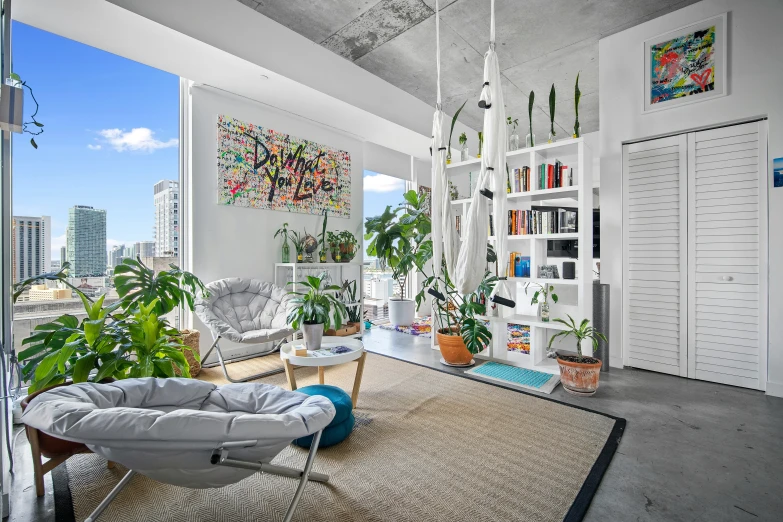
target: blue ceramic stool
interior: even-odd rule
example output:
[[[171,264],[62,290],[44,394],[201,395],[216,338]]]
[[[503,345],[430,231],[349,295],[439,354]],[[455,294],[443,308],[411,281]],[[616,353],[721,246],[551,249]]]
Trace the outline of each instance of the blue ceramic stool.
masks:
[[[338,444],[347,438],[351,433],[355,423],[355,418],[352,412],[353,406],[351,398],[346,392],[339,388],[334,386],[318,384],[304,387],[296,390],[298,392],[313,396],[318,395],[326,397],[332,402],[336,410],[335,417],[331,422],[323,431],[319,445],[319,448],[329,447]],[[312,442],[313,435],[294,440],[294,444],[301,447],[309,448]]]

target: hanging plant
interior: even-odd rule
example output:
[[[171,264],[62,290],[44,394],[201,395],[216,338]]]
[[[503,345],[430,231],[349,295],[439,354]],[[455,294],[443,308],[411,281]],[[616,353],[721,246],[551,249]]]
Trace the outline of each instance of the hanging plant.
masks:
[[[580,128],[578,110],[581,94],[578,83],[579,81],[579,72],[576,77],[575,90],[575,116],[574,133],[573,138],[580,138]]]
[[[32,146],[37,150],[38,146],[33,136],[37,136],[44,132],[44,124],[36,120],[39,109],[39,105],[34,95],[32,88],[24,81],[22,81],[19,75],[13,72],[8,76],[12,79],[20,83],[22,88],[28,89],[32,100],[35,105],[35,109],[30,117],[32,121],[27,122],[23,122],[23,133],[27,133],[32,135],[30,142]],[[29,130],[30,125],[35,125],[36,131]]]
[[[555,114],[556,100],[556,95],[555,86],[553,82],[550,92],[549,97],[550,121],[550,143],[556,134],[554,127]]]
[[[465,132],[462,132],[460,136],[459,137],[459,142],[462,146],[463,145],[467,142],[467,137]]]

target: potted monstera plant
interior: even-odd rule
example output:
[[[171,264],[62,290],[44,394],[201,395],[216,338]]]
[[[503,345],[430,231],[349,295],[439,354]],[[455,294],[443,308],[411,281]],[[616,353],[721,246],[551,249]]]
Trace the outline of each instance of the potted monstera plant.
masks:
[[[384,269],[388,267],[392,272],[392,277],[399,287],[399,297],[394,297],[389,300],[389,321],[396,326],[408,326],[415,320],[415,302],[406,296],[408,278],[415,271],[422,271],[423,267],[432,258],[432,241],[428,239],[431,229],[431,220],[424,210],[425,198],[413,190],[403,194],[405,202],[399,205],[393,211],[391,206],[387,206],[382,215],[366,219],[365,226],[366,233],[364,238],[369,241],[367,248],[368,256],[377,257]]]
[[[294,296],[289,302],[287,322],[296,330],[301,328],[307,350],[320,350],[323,333],[333,325],[335,330],[340,329],[347,314],[345,305],[341,302],[337,293],[343,289],[337,285],[327,285],[324,281],[329,274],[325,273],[319,276],[307,276],[305,281],[287,283],[287,285],[299,285],[305,288],[304,292],[294,290],[287,293]]]
[[[553,320],[566,326],[568,330],[562,330],[551,337],[548,346],[549,357],[556,357],[559,366],[562,384],[565,390],[573,395],[584,396],[592,396],[598,388],[602,361],[594,357],[583,356],[581,344],[583,340],[590,339],[593,345],[593,351],[597,350],[599,340],[607,341],[606,337],[589,324],[589,319],[584,319],[577,325],[573,318],[568,314],[568,321],[558,318]],[[574,337],[576,342],[576,355],[550,352],[554,339],[570,337]]]

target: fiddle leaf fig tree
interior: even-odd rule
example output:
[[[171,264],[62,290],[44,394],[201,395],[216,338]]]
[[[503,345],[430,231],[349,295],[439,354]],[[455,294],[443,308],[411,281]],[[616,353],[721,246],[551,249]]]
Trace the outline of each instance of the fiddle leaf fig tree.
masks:
[[[405,292],[408,278],[414,270],[421,271],[432,256],[432,242],[428,237],[431,231],[431,221],[424,209],[426,202],[424,196],[420,196],[416,191],[411,190],[403,194],[405,201],[393,210],[388,205],[380,216],[367,218],[365,222],[365,240],[369,241],[366,251],[368,256],[377,257],[382,267],[391,269],[393,278],[400,287],[400,299],[405,299]]]

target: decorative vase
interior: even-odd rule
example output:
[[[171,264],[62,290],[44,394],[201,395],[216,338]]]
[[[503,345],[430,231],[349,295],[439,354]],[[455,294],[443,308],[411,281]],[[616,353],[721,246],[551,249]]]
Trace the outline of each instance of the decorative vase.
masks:
[[[302,262],[304,261],[304,257],[302,253],[297,253],[297,262],[301,263]]]
[[[447,364],[461,366],[466,366],[470,364],[473,359],[473,356],[466,346],[462,337],[458,333],[456,329],[452,329],[453,336],[441,332],[448,332],[445,328],[436,332],[438,343],[443,359]]]
[[[282,263],[289,263],[290,261],[290,249],[287,238],[286,238],[282,246]]]
[[[527,148],[534,147],[535,145],[535,134],[530,134],[529,132],[526,136],[526,146]]]
[[[541,303],[540,310],[540,320],[543,322],[549,322],[550,318],[550,308],[549,303],[545,301],[545,302]]]
[[[585,357],[582,363],[575,361],[576,357],[569,356],[565,359],[558,356],[557,359],[560,371],[561,383],[563,387],[568,393],[579,396],[590,396],[594,395],[599,385],[600,371],[602,364],[600,360],[590,357]]]
[[[317,350],[321,348],[323,334],[324,332],[324,323],[312,324],[308,324],[306,323],[302,325],[302,329],[305,346],[308,351]]]
[[[450,151],[446,158],[446,165],[451,164],[451,154]]]
[[[581,137],[582,133],[581,132],[581,125],[577,128],[577,132],[573,134],[573,138],[577,138]]]
[[[339,263],[342,259],[339,246],[336,244],[331,244],[331,250],[333,261]]]
[[[321,250],[319,254],[319,262],[322,263],[326,263],[327,261],[327,255],[325,250]]]
[[[467,143],[468,142],[466,142],[461,145],[460,154],[460,160],[463,161],[467,161],[469,158],[469,147]]]
[[[556,136],[554,133],[550,132],[548,138],[548,143],[554,143],[556,140]]]
[[[389,320],[392,325],[397,326],[409,326],[415,321],[415,302],[410,299],[397,299],[396,298],[388,300],[389,316]]]
[[[519,149],[519,136],[516,130],[513,130],[509,136],[508,147],[508,152],[514,151]]]

